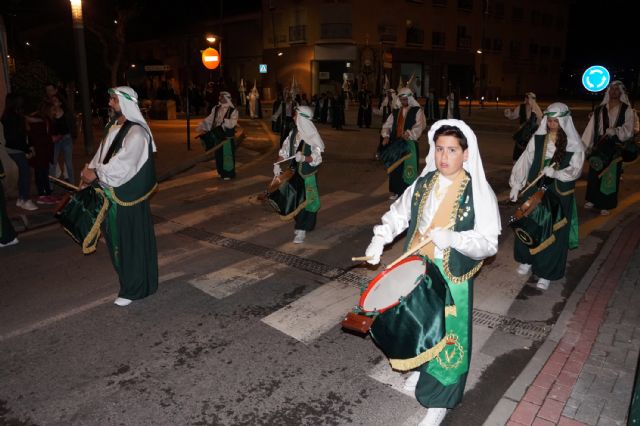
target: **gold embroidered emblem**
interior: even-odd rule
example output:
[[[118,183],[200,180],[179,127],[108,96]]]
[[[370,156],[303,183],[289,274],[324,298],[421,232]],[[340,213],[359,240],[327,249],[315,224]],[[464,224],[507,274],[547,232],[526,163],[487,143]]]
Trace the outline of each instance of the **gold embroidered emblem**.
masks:
[[[458,336],[450,332],[445,338],[446,345],[438,355],[436,359],[441,366],[446,369],[455,369],[461,364],[464,358],[464,349],[459,342]]]

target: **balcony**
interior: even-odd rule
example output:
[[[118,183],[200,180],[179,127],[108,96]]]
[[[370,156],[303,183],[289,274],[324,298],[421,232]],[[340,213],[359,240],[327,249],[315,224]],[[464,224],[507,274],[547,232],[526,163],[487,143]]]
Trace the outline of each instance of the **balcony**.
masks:
[[[289,44],[297,44],[306,42],[306,25],[298,25],[294,26],[289,26]]]
[[[379,39],[381,43],[395,44],[397,41],[397,27],[393,25],[384,25],[382,24],[378,26]]]
[[[349,23],[326,23],[321,25],[321,34],[320,38],[324,40],[352,40],[352,25]]]

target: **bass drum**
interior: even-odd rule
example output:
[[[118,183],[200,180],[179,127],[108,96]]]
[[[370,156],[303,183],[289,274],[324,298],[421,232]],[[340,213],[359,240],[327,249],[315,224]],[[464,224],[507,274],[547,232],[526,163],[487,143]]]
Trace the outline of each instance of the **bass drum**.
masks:
[[[306,200],[306,192],[304,180],[301,176],[292,169],[288,169],[279,176],[275,177],[267,189],[267,200],[270,206],[278,213],[282,216],[287,216],[296,211]]]
[[[518,239],[534,254],[541,249],[541,245],[553,237],[554,231],[563,226],[567,223],[560,200],[556,194],[549,190],[541,189],[529,197],[510,219],[509,224]]]

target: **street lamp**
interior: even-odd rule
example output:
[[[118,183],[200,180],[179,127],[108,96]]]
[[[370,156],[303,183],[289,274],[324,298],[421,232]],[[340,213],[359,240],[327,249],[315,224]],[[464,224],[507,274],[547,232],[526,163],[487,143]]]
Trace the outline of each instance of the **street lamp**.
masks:
[[[93,147],[93,133],[91,123],[92,116],[91,111],[89,93],[89,89],[84,30],[82,7],[82,0],[70,0],[76,50],[76,58],[78,70],[79,85],[79,89],[81,96],[85,153],[91,155]]]

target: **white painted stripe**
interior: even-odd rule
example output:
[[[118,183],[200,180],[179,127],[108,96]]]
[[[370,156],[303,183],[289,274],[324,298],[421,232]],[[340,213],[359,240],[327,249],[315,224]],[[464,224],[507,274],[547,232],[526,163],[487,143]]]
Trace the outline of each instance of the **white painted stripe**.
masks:
[[[246,287],[250,286],[260,281],[267,279],[287,266],[266,259],[256,258],[247,259],[213,272],[195,278],[189,281],[190,284],[213,297],[220,299],[227,297]]]
[[[370,377],[377,381],[389,386],[398,392],[414,399],[414,391],[409,391],[404,389],[404,384],[406,380],[410,375],[410,373],[403,373],[395,371],[392,369],[386,357],[373,367],[368,375]],[[370,343],[371,339],[367,339]]]
[[[312,341],[333,327],[339,324],[344,317],[356,304],[359,296],[359,290],[350,285],[334,281],[327,283],[283,308],[262,319],[263,322],[292,337],[305,343]]]

